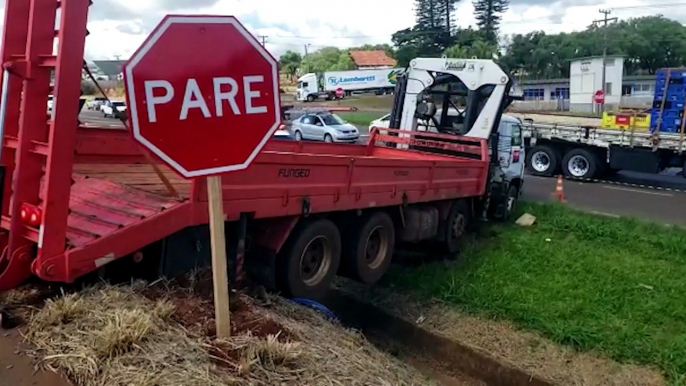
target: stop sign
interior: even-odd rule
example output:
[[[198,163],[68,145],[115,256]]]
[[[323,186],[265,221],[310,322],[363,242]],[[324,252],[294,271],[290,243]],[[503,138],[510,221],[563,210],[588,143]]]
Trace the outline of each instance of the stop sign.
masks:
[[[126,93],[133,134],[136,140],[186,178],[209,175],[247,168],[273,134],[280,124],[280,100],[277,62],[233,16],[166,16],[125,65],[124,70]]]
[[[601,90],[597,90],[594,95],[594,102],[600,104],[604,102],[605,96],[604,92]]]
[[[344,90],[340,87],[336,89],[336,97],[341,98],[344,96]]]

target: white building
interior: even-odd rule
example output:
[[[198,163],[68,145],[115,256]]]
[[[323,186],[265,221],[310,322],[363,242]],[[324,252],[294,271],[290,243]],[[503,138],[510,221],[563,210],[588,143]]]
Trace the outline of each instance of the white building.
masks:
[[[622,56],[608,56],[605,60],[605,84],[603,88],[603,57],[591,57],[575,59],[570,62],[570,110],[587,112],[596,111],[600,108],[594,101],[594,96],[598,90],[604,90],[605,94],[605,102],[606,110],[616,108],[621,103],[624,59]]]

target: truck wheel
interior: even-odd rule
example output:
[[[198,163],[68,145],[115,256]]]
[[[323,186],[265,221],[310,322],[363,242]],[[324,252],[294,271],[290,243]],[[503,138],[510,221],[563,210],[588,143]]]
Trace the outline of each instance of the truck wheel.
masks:
[[[395,231],[393,221],[387,213],[378,211],[364,217],[357,222],[344,237],[344,249],[341,262],[341,275],[369,284],[377,282],[386,272],[391,262],[394,250],[395,238]]]
[[[596,156],[590,152],[584,149],[573,149],[564,156],[562,163],[562,169],[565,176],[568,177],[586,179],[591,179],[595,177],[600,168],[600,164]]]
[[[527,153],[526,167],[528,172],[534,175],[541,176],[550,176],[558,173],[560,161],[560,154],[554,149],[547,146],[536,146]]]
[[[315,99],[314,95],[308,95],[306,99],[307,99],[308,102],[313,102]]]
[[[502,221],[509,221],[516,208],[516,203],[519,195],[519,191],[517,187],[513,185],[511,185],[508,190],[507,196],[506,196],[504,204],[504,209],[502,217],[499,219]]]
[[[326,293],[332,282],[340,264],[341,246],[341,240],[339,231],[335,224],[329,220],[324,219],[312,221],[305,221],[297,226],[280,252],[277,258],[277,283],[279,288],[285,295],[296,298],[321,299]]]
[[[452,254],[458,252],[460,249],[460,244],[465,233],[466,233],[470,219],[470,208],[464,200],[455,201],[448,216],[448,217],[442,225],[441,231],[442,233],[441,238],[443,241],[445,251]]]

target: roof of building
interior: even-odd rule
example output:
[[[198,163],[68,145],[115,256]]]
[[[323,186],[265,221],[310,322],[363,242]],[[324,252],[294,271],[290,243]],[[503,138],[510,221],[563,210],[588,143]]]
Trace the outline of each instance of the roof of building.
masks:
[[[350,55],[352,59],[356,66],[360,67],[383,66],[395,66],[397,62],[392,58],[387,55],[385,51],[379,50],[373,50],[371,51],[350,51]]]
[[[95,60],[94,63],[102,72],[104,74],[108,76],[116,76],[122,73],[122,67],[126,62],[122,60]]]
[[[572,61],[587,60],[591,59],[601,59],[604,57],[602,56],[587,56],[585,57],[573,58],[569,60]],[[627,57],[624,55],[607,55],[606,58],[622,58]]]

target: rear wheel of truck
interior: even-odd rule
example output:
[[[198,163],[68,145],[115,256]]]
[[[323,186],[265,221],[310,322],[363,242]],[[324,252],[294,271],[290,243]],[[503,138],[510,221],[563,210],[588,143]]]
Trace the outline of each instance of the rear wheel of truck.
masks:
[[[560,160],[560,155],[555,149],[547,146],[536,146],[527,153],[526,167],[529,173],[539,176],[551,176],[557,174],[559,170]]]
[[[350,227],[350,231],[344,235],[344,248],[341,260],[341,274],[345,276],[367,284],[375,283],[385,274],[391,262],[394,251],[395,239],[395,230],[393,220],[386,212],[375,212],[362,217]]]
[[[583,179],[593,179],[601,169],[599,160],[594,154],[584,149],[573,149],[564,156],[562,163],[562,169],[565,176],[568,177]]]
[[[305,220],[296,227],[277,257],[277,283],[279,288],[285,295],[295,298],[321,299],[326,293],[332,282],[339,267],[341,252],[341,239],[339,231],[335,224],[329,220],[322,219],[311,221]]]
[[[463,237],[467,231],[469,223],[471,220],[471,211],[467,202],[463,200],[458,200],[453,203],[449,215],[443,223],[440,230],[441,234],[440,235],[443,245],[443,249],[447,252],[452,254],[457,252],[460,250],[460,246]]]

